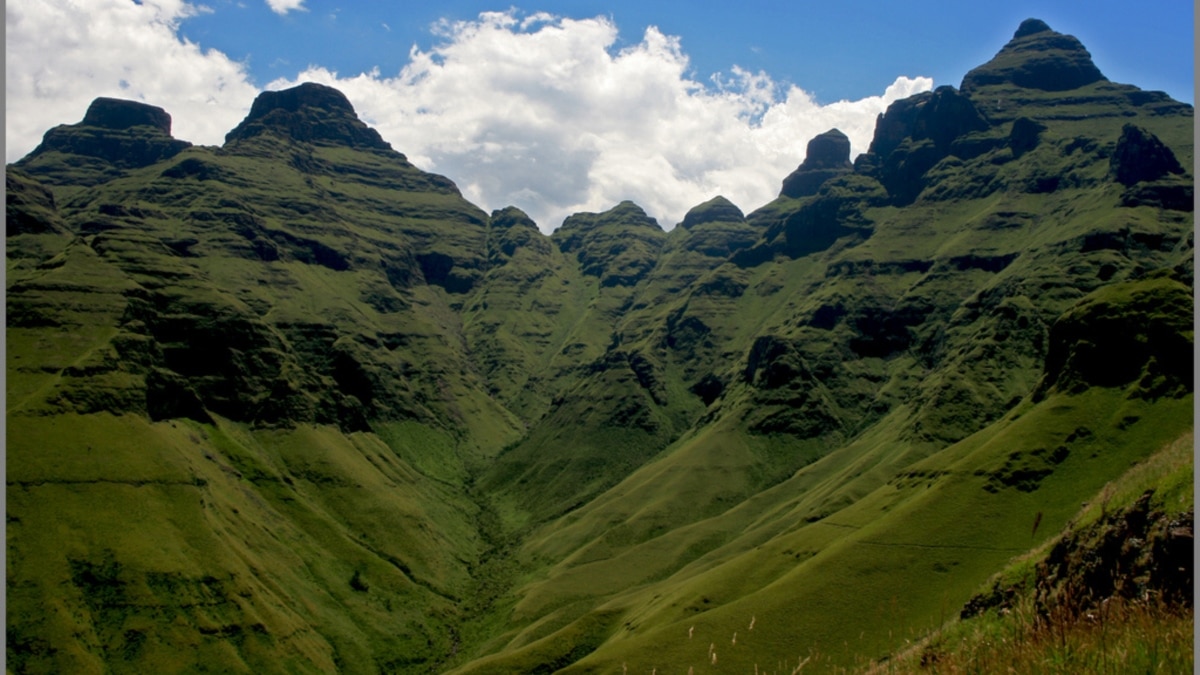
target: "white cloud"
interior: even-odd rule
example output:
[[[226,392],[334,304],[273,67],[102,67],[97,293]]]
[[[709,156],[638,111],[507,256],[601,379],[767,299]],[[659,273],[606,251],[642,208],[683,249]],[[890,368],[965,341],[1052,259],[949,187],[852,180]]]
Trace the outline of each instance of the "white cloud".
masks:
[[[173,118],[173,136],[196,142],[216,145],[244,117],[258,90],[249,83],[244,67],[216,50],[206,50],[178,36],[178,22],[203,10],[180,0],[144,0],[139,4],[124,0],[91,0],[82,6],[63,0],[10,0],[6,5],[6,161],[16,161],[34,148],[50,125],[80,122],[90,102],[99,95],[139,100],[164,108]]]
[[[764,73],[751,73],[735,67],[708,85],[688,79],[688,62],[678,39],[648,27],[639,43],[614,51],[618,27],[605,17],[577,20],[541,13],[522,18],[513,10],[481,14],[477,21],[439,22],[434,31],[445,41],[427,51],[411,49],[408,65],[393,77],[384,76],[377,70],[348,78],[316,65],[293,78],[270,83],[272,90],[311,80],[337,87],[347,94],[361,116],[418,166],[453,178],[469,199],[488,210],[514,204],[529,212],[545,231],[555,228],[573,212],[606,210],[623,199],[633,199],[668,228],[678,223],[689,208],[721,193],[749,212],[777,196],[782,179],[802,161],[809,139],[836,126],[849,136],[854,154],[867,150],[877,117],[893,101],[932,87],[931,79],[900,77],[879,96],[821,105],[797,86],[782,87]]]
[[[305,0],[265,0],[271,10],[280,15],[285,15],[290,11],[307,11],[303,5]]]
[[[890,102],[932,87],[930,79],[901,77],[880,96],[821,105],[803,90],[736,67],[707,83],[693,81],[678,39],[648,27],[639,42],[617,50],[617,27],[609,18],[569,19],[542,13],[522,16],[513,10],[483,14],[475,21],[441,22],[433,29],[443,42],[427,51],[412,48],[405,66],[392,76],[376,71],[346,77],[318,66],[267,86],[276,90],[305,80],[326,83],[344,91],[362,118],[420,167],[454,179],[470,200],[489,210],[513,204],[527,210],[547,232],[573,212],[606,210],[625,198],[635,200],[668,229],[681,220],[687,209],[720,193],[749,211],[776,197],[782,179],[801,162],[809,139],[836,126],[849,136],[854,154],[867,149],[876,117]],[[7,3],[6,157],[10,162],[30,152],[50,125],[77,122],[95,96],[129,97],[163,107],[173,115],[175,136],[201,144],[218,144],[245,115],[256,93],[242,65],[179,37],[178,23],[199,9],[181,0],[94,0],[81,9],[64,0],[12,0]]]

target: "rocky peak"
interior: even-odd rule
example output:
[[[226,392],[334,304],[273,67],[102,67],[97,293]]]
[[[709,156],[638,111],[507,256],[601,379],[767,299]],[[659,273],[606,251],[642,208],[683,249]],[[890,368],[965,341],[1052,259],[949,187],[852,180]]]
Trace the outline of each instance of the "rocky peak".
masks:
[[[314,83],[305,83],[289,89],[278,91],[265,91],[256,98],[247,117],[226,136],[226,145],[269,133],[296,141],[325,145],[340,145],[358,148],[390,150],[391,146],[383,140],[379,134],[360,120],[348,99],[337,89]]]
[[[797,198],[814,195],[823,183],[832,177],[852,171],[852,166],[849,160],[850,144],[848,137],[836,128],[815,136],[808,144],[805,159],[795,172],[784,179],[781,191],[782,196]]]
[[[806,156],[802,166],[810,169],[827,168],[832,169],[841,168],[846,169],[850,168],[850,142],[847,136],[839,130],[834,128],[813,138],[807,145]]]
[[[1052,29],[1044,21],[1034,18],[1029,18],[1022,22],[1012,38],[1017,39],[1044,32],[1052,32]]]
[[[658,254],[667,236],[655,219],[647,215],[641,207],[627,199],[604,213],[577,213],[567,218],[561,227],[553,233],[552,239],[564,254],[573,254],[583,267],[584,274],[599,277],[601,286],[633,286],[655,266]]]
[[[530,229],[536,231],[538,230],[536,223],[520,208],[513,206],[509,206],[502,209],[494,210],[490,217],[489,223],[489,227],[496,230],[505,230],[517,228]]]
[[[47,131],[41,144],[16,164],[40,181],[52,185],[72,183],[90,185],[98,184],[119,176],[126,170],[144,167],[172,157],[192,145],[188,142],[171,138],[171,116],[161,108],[135,101],[110,98],[97,98],[91,103],[81,123],[56,126]],[[87,162],[72,162],[67,164],[48,158],[56,154],[63,154],[89,158]]]
[[[514,206],[510,206],[492,212],[489,220],[488,255],[490,265],[502,264],[513,257],[519,249],[528,249],[539,255],[548,255],[551,250],[550,240],[538,230],[536,223],[522,210]]]
[[[1037,19],[1026,19],[1019,27],[1012,38],[991,61],[968,72],[961,85],[962,91],[971,93],[985,86],[1006,84],[1047,91],[1066,91],[1106,79],[1092,61],[1090,54],[1075,37],[1055,32],[1044,22]]]
[[[738,207],[723,196],[718,196],[690,209],[680,224],[685,230],[689,230],[699,225],[712,222],[741,222],[745,220],[744,213]]]
[[[722,196],[718,196],[689,210],[680,224],[680,228],[687,233],[682,245],[684,249],[697,252],[709,257],[724,258],[739,250],[752,246],[760,234],[759,230],[748,223],[741,209]]]
[[[81,124],[87,126],[99,127],[115,130],[131,128],[137,126],[150,126],[169,136],[171,132],[171,116],[162,108],[134,101],[101,97],[95,99],[89,107]]]

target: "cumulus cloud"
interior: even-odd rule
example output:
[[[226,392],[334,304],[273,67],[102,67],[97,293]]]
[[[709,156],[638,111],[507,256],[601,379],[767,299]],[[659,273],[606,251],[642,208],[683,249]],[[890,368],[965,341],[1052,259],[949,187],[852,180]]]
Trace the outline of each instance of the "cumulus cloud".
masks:
[[[639,41],[617,49],[619,28],[607,17],[579,19],[511,11],[484,13],[472,21],[440,22],[433,29],[440,43],[394,56],[403,67],[391,74],[379,70],[348,76],[317,66],[266,87],[274,90],[311,80],[342,89],[363,119],[420,168],[450,176],[470,200],[489,210],[513,204],[527,211],[548,232],[574,211],[601,211],[632,198],[668,229],[681,220],[687,209],[720,193],[748,211],[775,198],[782,179],[802,161],[809,139],[836,126],[850,138],[853,154],[867,150],[877,115],[891,102],[931,87],[930,79],[901,77],[877,96],[822,104],[797,86],[778,83],[765,73],[733,68],[706,81],[695,80],[678,38],[647,27]],[[175,136],[198,143],[217,144],[244,117],[256,93],[242,64],[179,37],[178,24],[201,9],[182,0],[94,0],[80,8],[65,0],[11,0],[7,4],[6,158],[11,162],[32,150],[50,124],[77,122],[95,96],[129,97],[163,107],[173,116]],[[271,0],[272,7],[304,8],[295,0]]]
[[[854,154],[867,150],[877,117],[890,102],[932,87],[931,79],[900,77],[880,95],[822,105],[799,87],[781,85],[762,72],[752,73],[736,67],[706,83],[693,80],[678,39],[649,26],[638,43],[616,50],[618,27],[608,18],[572,19],[541,13],[523,17],[513,10],[481,14],[477,20],[439,23],[434,30],[444,41],[426,51],[413,47],[406,66],[392,77],[374,71],[347,77],[319,66],[267,85],[274,90],[309,80],[337,87],[347,94],[362,117],[417,165],[453,178],[468,198],[488,210],[513,204],[529,212],[545,231],[555,228],[573,212],[603,210],[631,198],[669,229],[681,220],[687,209],[720,193],[748,211],[776,197],[782,179],[803,160],[808,140],[836,126],[849,136]]]
[[[83,5],[65,0],[9,0],[6,5],[6,161],[15,161],[33,149],[51,124],[80,122],[93,98],[107,96],[138,100],[165,108],[173,116],[173,136],[196,142],[216,145],[245,116],[258,90],[248,81],[243,65],[214,50],[205,50],[178,35],[179,22],[203,10],[180,0],[143,0],[140,4],[123,0],[91,0]]]
[[[304,11],[304,0],[265,0],[271,10],[280,15],[285,15],[291,11]]]

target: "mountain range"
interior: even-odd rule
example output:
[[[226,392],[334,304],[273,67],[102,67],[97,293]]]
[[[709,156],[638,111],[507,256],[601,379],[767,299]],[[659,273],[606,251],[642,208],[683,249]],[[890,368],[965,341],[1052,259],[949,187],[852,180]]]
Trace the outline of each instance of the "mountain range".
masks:
[[[341,92],[315,83],[262,94],[219,148],[172,138],[170,114],[147,103],[97,98],[80,123],[55,126],[32,153],[7,167],[7,667],[10,672],[702,672],[785,672],[864,667],[981,608],[997,572],[1080,526],[1081,503],[1109,503],[1113,482],[1192,438],[1194,332],[1193,106],[1105,78],[1079,41],[1030,18],[992,60],[950,85],[893,103],[879,118],[869,151],[851,160],[849,140],[836,128],[816,137],[775,200],[748,213],[717,195],[667,231],[634,202],[569,217],[549,236],[515,206],[487,213],[465,199],[451,179],[422,171],[362,122]],[[1141,560],[1140,588],[1191,604],[1191,452],[1156,476],[1140,512],[1167,519]]]

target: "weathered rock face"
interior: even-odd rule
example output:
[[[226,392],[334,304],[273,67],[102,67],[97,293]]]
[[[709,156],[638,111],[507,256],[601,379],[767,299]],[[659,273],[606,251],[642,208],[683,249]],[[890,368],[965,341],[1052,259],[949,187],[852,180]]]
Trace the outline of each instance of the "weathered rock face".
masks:
[[[1066,91],[1106,79],[1092,61],[1090,54],[1075,37],[1055,32],[1045,23],[1036,19],[1028,19],[1020,25],[1013,38],[991,61],[968,72],[961,84],[962,91],[969,93],[982,86],[1001,84],[1012,84],[1020,87],[1050,91]]]
[[[1110,159],[1111,172],[1117,181],[1126,186],[1131,186],[1139,182],[1158,180],[1170,174],[1183,174],[1183,169],[1174,155],[1159,139],[1147,130],[1132,124],[1125,124],[1115,149]]]
[[[932,140],[940,152],[949,152],[950,145],[953,141],[970,132],[987,129],[988,125],[969,98],[950,86],[944,86],[936,89],[925,103],[918,106],[911,137],[915,140]]]
[[[832,129],[813,138],[808,145],[804,162],[794,172],[784,179],[780,195],[795,198],[799,198],[816,194],[821,185],[832,177],[851,171],[852,167],[849,160],[850,150],[850,141],[839,129]]]
[[[1009,146],[1013,153],[1014,157],[1019,157],[1025,153],[1037,147],[1040,140],[1040,133],[1046,129],[1045,125],[1025,117],[1021,117],[1014,121],[1009,138]]]
[[[188,142],[171,138],[171,116],[161,108],[134,101],[97,97],[90,106],[83,120],[77,124],[56,126],[45,133],[41,145],[16,164],[41,181],[51,184],[96,184],[120,175],[126,170],[144,167],[172,157],[192,145]],[[62,166],[54,158],[63,155],[72,155],[88,161],[74,161],[71,166]]]
[[[953,87],[943,86],[932,92],[893,103],[877,121],[876,133],[868,152],[856,162],[855,171],[877,178],[886,188],[894,203],[901,205],[911,203],[926,185],[924,178],[926,172],[945,157],[955,153],[955,142],[971,133],[988,129],[989,125],[971,100]]]
[[[124,129],[142,125],[152,127],[169,136],[171,132],[171,116],[162,108],[132,101],[102,97],[94,100],[90,106],[82,122],[83,125],[116,129]]]
[[[247,117],[225,137],[227,145],[269,133],[293,140],[318,144],[343,145],[356,148],[390,150],[391,146],[375,131],[359,120],[353,107],[342,93],[330,87],[313,83],[306,83],[287,90],[262,92],[255,100]]]

